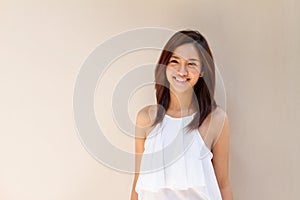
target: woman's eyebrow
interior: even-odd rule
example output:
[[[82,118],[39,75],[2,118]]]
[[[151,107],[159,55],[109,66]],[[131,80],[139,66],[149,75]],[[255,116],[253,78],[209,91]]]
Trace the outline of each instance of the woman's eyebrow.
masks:
[[[193,61],[197,61],[200,62],[200,60],[195,58],[191,58],[187,60]],[[170,56],[176,59],[180,59],[180,57],[174,55]]]
[[[192,58],[188,60],[194,61],[196,61],[200,62],[200,60],[198,59]]]
[[[172,54],[171,59],[172,57],[176,59],[181,59],[178,57],[173,55]]]

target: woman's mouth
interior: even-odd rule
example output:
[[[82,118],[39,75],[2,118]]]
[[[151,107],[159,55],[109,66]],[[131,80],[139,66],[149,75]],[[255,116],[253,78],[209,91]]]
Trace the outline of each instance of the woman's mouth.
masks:
[[[174,80],[179,83],[185,83],[189,81],[191,79],[187,78],[173,77]]]

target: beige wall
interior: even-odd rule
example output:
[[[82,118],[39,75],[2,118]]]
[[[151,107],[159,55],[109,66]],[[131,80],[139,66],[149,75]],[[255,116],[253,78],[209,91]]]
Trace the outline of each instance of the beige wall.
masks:
[[[299,78],[300,28],[299,1],[294,0],[210,1],[150,1],[146,2],[130,0],[105,3],[98,1],[0,1],[0,36],[1,98],[0,111],[1,128],[0,151],[0,200],[36,200],[129,199],[133,175],[115,171],[100,164],[83,148],[77,135],[73,118],[72,103],[73,89],[77,74],[83,61],[96,46],[113,35],[136,27],[153,26],[177,30],[185,28],[197,29],[205,34],[212,48],[226,87],[227,107],[231,125],[230,173],[232,186],[235,199],[251,200],[256,199],[299,199],[296,191],[300,186],[299,160],[300,146],[299,112],[300,103]],[[116,145],[125,150],[133,151],[133,140],[129,137]],[[157,52],[151,52],[151,59],[157,60]],[[133,55],[128,63],[136,63]],[[130,108],[136,111],[139,104]],[[149,99],[142,99],[141,102],[148,103]],[[112,141],[120,141],[113,137]]]

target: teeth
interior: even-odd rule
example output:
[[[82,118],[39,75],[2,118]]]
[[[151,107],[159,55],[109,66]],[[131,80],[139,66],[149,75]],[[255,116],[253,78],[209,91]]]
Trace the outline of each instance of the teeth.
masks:
[[[186,82],[187,81],[186,77],[185,79],[180,79],[176,77],[175,78],[176,80],[180,82]]]

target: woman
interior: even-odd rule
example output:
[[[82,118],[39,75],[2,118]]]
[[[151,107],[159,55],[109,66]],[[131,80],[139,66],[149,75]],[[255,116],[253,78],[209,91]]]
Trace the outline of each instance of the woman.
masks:
[[[136,137],[135,141],[136,161],[136,170],[131,195],[131,200],[175,200],[179,199],[200,200],[233,200],[228,172],[229,148],[229,121],[226,112],[216,105],[214,98],[215,82],[215,68],[211,51],[205,38],[198,31],[184,30],[174,34],[164,47],[155,70],[155,84],[157,105],[147,106],[138,112],[136,120]]]

